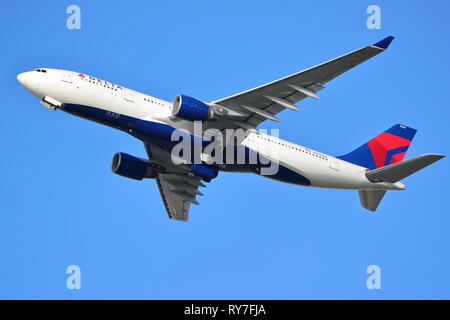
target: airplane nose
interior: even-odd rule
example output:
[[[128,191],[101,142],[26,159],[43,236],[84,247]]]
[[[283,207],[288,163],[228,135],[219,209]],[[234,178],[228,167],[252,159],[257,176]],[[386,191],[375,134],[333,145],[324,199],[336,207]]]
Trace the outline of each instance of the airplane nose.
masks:
[[[18,82],[24,86],[27,84],[25,84],[26,82],[26,78],[25,80],[26,76],[25,73],[21,73],[17,75],[17,78]]]
[[[34,95],[39,98],[42,98],[41,85],[41,80],[39,76],[39,73],[31,72],[24,72],[17,75],[17,79],[20,84],[27,90]]]

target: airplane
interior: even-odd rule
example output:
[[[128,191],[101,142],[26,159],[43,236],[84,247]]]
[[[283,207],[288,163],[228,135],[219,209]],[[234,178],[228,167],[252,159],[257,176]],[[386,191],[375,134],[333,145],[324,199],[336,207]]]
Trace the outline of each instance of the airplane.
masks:
[[[116,153],[112,160],[112,172],[134,180],[155,179],[169,218],[187,222],[191,204],[198,204],[197,197],[203,195],[198,189],[218,177],[220,171],[252,173],[295,185],[325,188],[355,190],[359,192],[361,206],[375,212],[387,190],[404,190],[406,186],[399,181],[443,158],[441,154],[426,154],[407,160],[403,160],[417,130],[401,124],[395,125],[348,154],[335,157],[286,141],[256,128],[266,120],[279,122],[275,115],[286,109],[298,111],[296,103],[306,98],[319,99],[318,94],[328,82],[347,71],[386,50],[395,37],[390,36],[378,42],[305,70],[255,88],[218,100],[207,102],[184,95],[177,95],[171,103],[83,73],[57,69],[41,68],[18,74],[17,79],[28,91],[38,98],[43,106],[53,110],[60,110],[126,132],[144,143],[148,158],[143,159],[121,152]],[[212,130],[221,133],[231,130],[242,131],[244,135],[235,139],[231,136],[225,138],[213,149],[233,154],[225,161],[215,160],[213,152],[205,152],[215,142],[215,136],[204,134]],[[191,149],[186,148],[177,155],[172,151],[180,144],[180,140],[186,140]],[[272,167],[277,169],[269,174],[264,174]],[[237,155],[243,155],[239,162]],[[172,139],[177,134],[179,139]],[[200,123],[201,129],[196,131]]]

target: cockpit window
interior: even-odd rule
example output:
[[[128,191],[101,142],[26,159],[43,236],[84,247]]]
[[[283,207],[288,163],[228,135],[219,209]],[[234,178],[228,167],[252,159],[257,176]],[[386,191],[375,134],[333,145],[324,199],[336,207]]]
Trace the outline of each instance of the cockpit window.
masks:
[[[44,69],[37,69],[34,71],[39,72],[46,73],[48,72]]]

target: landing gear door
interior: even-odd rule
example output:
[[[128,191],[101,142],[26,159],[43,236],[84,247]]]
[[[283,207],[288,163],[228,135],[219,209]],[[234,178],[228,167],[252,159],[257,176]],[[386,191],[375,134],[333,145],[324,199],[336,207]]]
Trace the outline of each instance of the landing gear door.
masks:
[[[73,81],[73,73],[70,71],[63,71],[62,76],[62,81],[68,83],[72,83]]]
[[[330,157],[329,160],[329,164],[330,168],[334,170],[339,171],[339,163],[338,159],[334,158],[335,157]]]

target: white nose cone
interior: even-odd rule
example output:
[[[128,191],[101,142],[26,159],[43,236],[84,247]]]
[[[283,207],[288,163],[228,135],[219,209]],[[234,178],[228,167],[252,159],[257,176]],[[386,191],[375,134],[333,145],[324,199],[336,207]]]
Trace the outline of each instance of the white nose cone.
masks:
[[[41,91],[41,86],[40,84],[42,79],[41,78],[40,73],[34,72],[24,72],[17,75],[17,79],[20,84],[32,94],[41,99],[44,96]]]
[[[26,86],[26,75],[25,73],[21,73],[17,75],[17,79],[19,82],[20,83],[24,86]]]

